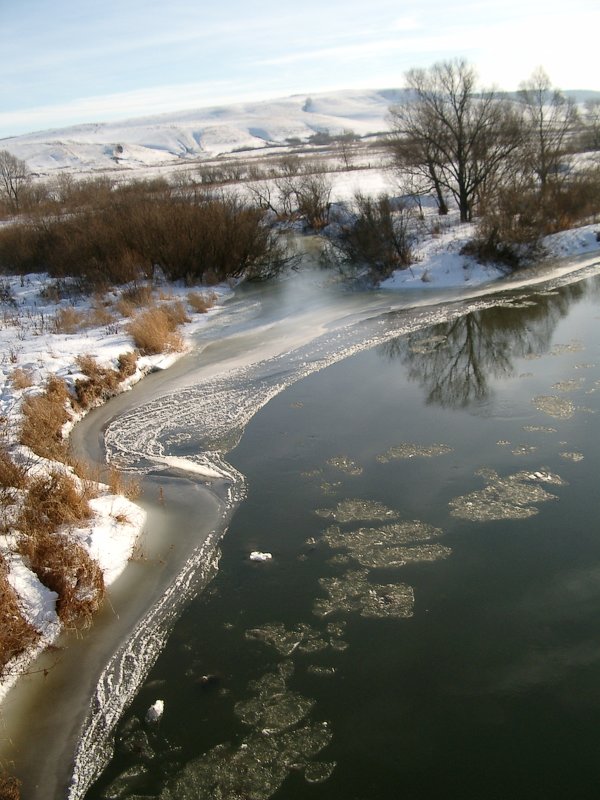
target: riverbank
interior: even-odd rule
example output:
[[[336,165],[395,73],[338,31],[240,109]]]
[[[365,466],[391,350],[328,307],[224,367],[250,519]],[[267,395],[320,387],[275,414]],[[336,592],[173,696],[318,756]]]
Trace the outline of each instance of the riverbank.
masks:
[[[156,302],[185,304],[188,315],[180,351],[139,356],[128,330],[130,319],[121,313],[123,292],[112,291],[102,298],[81,296],[66,282],[51,281],[47,276],[33,274],[22,276],[5,276],[1,279],[2,321],[0,340],[4,357],[0,366],[0,418],[2,422],[2,451],[28,479],[64,473],[80,491],[88,480],[82,481],[68,465],[37,456],[31,448],[20,444],[24,404],[41,395],[50,378],[62,380],[73,396],[78,383],[87,380],[81,365],[88,359],[101,370],[115,371],[122,357],[130,354],[136,365],[114,390],[127,392],[151,371],[167,369],[190,347],[190,338],[218,312],[218,306],[232,293],[228,287],[217,287],[212,293],[213,308],[196,315],[188,300],[189,291],[180,286],[156,286]],[[18,550],[18,540],[12,528],[23,500],[23,489],[3,486],[3,530],[0,536],[0,555],[5,565],[8,586],[15,592],[21,615],[39,638],[6,664],[0,685],[0,703],[19,677],[31,668],[36,657],[56,640],[62,629],[57,610],[57,594],[46,587],[24,561]],[[147,518],[139,505],[115,492],[120,487],[103,475],[93,475],[89,519],[70,527],[68,534],[100,566],[105,587],[111,586],[124,570],[133,553]],[[71,409],[63,429],[65,438],[88,410],[81,408]]]
[[[128,318],[109,318],[107,308],[118,303],[118,293],[102,300],[72,295],[61,300],[58,296],[60,287],[42,274],[2,278],[3,324],[0,337],[5,355],[0,370],[0,414],[4,422],[4,445],[15,459],[26,468],[46,472],[54,468],[27,449],[17,445],[24,399],[40,392],[50,375],[64,379],[71,390],[83,376],[78,361],[83,356],[92,356],[102,368],[114,368],[121,354],[134,352],[134,346],[127,329]],[[382,285],[382,289],[469,287],[497,280],[506,274],[494,265],[483,265],[459,253],[463,245],[473,232],[472,225],[452,225],[442,234],[424,241],[417,254],[418,262],[409,270],[398,271]],[[142,531],[145,518],[139,507],[99,485],[100,496],[92,501],[93,519],[76,533],[76,538],[100,565],[107,585],[112,584],[126,566]],[[56,608],[56,595],[44,586],[15,551],[15,537],[8,533],[0,537],[0,551],[9,567],[8,580],[18,596],[24,617],[40,634],[40,640],[10,664],[0,685],[0,700],[41,650],[56,639],[60,628]],[[565,258],[600,252],[596,225],[592,225],[546,237],[543,244],[547,259]],[[187,344],[182,352],[138,357],[135,371],[119,387],[119,391],[126,391],[151,371],[170,367],[189,346],[190,339],[218,313],[215,307],[206,314],[197,314],[181,328]],[[175,286],[160,286],[155,290],[164,302],[185,301],[187,289]],[[71,310],[81,322],[68,332],[58,324]],[[231,293],[230,289],[220,286],[215,293],[220,305]],[[65,427],[65,435],[81,416],[74,414]],[[94,324],[103,308],[105,324]]]
[[[600,246],[595,241],[595,237],[594,228],[590,228],[577,231],[569,232],[568,236],[561,235],[560,240],[556,239],[555,257],[562,255],[564,257],[568,256],[572,253],[575,255],[580,254],[583,252],[587,253],[592,257],[595,251],[596,253],[600,252]],[[455,285],[460,287],[464,286],[464,274],[457,269],[455,273],[457,279]],[[80,655],[86,647],[90,647],[90,652],[93,652],[93,637],[87,637],[85,647],[80,647],[79,650]],[[131,629],[126,627],[120,628],[123,642],[130,635]],[[279,340],[280,337],[276,334],[277,342],[275,345],[271,344],[269,346],[271,350],[275,347],[282,348],[285,342]],[[139,571],[136,564],[134,566],[134,570],[129,572],[131,573],[129,577],[133,580],[137,579]],[[82,688],[81,699],[82,707],[85,708],[85,704],[89,695],[89,691],[87,697],[84,690]],[[226,367],[222,362],[220,366],[213,364],[211,368],[214,371],[220,370],[221,374]],[[168,546],[167,546],[160,557],[168,560],[171,559]],[[160,380],[162,377],[162,373],[153,375],[148,381]],[[163,367],[170,363],[171,365],[175,357],[171,356],[168,360],[161,362]],[[428,287],[422,281],[418,284],[416,284],[417,288],[422,288],[427,291]],[[313,325],[310,325],[311,330],[310,334],[313,338],[318,335],[318,331],[317,334]],[[56,350],[52,350],[52,345],[50,345],[50,355],[53,357],[57,355]],[[204,318],[198,321],[200,325],[205,325],[207,320],[208,319]],[[159,482],[155,482],[156,492],[158,492]],[[143,615],[144,609],[138,609],[136,611]],[[151,599],[153,603],[157,596],[156,592]],[[482,275],[486,274],[487,279],[489,282],[489,273],[484,273],[482,270]],[[444,272],[443,274],[447,280],[449,272]],[[120,403],[120,399],[118,398],[113,402]],[[90,338],[92,337],[87,337],[88,345],[89,347]],[[78,664],[74,664],[74,672],[76,669]],[[476,286],[475,282],[468,285]],[[30,708],[26,713],[32,713]],[[57,763],[53,760],[47,763]],[[434,281],[431,288],[432,288],[436,285]],[[278,302],[278,298],[276,297],[274,302]],[[199,331],[198,326],[194,330]],[[164,482],[163,477],[159,481]],[[266,342],[271,340],[267,337]],[[94,656],[95,658],[98,654],[96,652]],[[289,279],[293,281],[293,276]],[[235,357],[239,359],[239,354]],[[400,298],[401,294],[396,296]],[[110,653],[106,651],[109,657]],[[444,263],[442,259],[440,263]],[[447,264],[445,268],[449,268]],[[113,333],[109,335],[117,335]],[[119,346],[123,346],[121,342]],[[93,690],[93,686],[89,687]],[[559,248],[562,248],[562,253]],[[379,293],[380,298],[382,293]],[[169,510],[172,511],[173,507]],[[208,320],[210,320],[210,315]]]

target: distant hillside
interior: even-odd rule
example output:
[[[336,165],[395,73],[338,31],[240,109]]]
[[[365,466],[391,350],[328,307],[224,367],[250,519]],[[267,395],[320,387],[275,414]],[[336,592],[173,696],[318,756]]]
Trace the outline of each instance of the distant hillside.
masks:
[[[270,145],[280,145],[291,139],[306,140],[315,133],[327,131],[334,135],[350,129],[360,136],[384,131],[389,127],[386,118],[390,105],[400,102],[406,95],[405,90],[346,91],[308,96],[298,95],[276,100],[206,108],[102,124],[87,124],[7,138],[0,141],[0,147],[25,160],[32,171],[44,175],[60,170],[102,170],[117,166],[126,167],[156,166],[193,158],[208,157],[245,148],[260,148]]]

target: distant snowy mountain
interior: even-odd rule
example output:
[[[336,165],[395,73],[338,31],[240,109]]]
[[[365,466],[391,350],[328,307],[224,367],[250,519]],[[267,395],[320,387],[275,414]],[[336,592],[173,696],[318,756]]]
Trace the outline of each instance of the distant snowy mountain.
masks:
[[[305,141],[314,133],[327,131],[334,135],[349,129],[362,136],[387,130],[386,118],[390,105],[401,102],[406,95],[405,90],[345,91],[308,96],[300,95],[268,101],[205,108],[102,124],[87,124],[23,135],[0,140],[0,147],[25,160],[32,171],[44,175],[60,170],[100,170],[118,167],[149,167],[178,162],[186,159],[208,157],[244,148],[257,148],[284,143],[291,138]]]

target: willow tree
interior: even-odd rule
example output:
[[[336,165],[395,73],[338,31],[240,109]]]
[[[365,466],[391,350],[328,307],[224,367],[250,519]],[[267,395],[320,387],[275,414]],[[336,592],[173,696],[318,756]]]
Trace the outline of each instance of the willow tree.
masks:
[[[476,204],[492,193],[506,171],[513,167],[512,156],[519,147],[522,139],[521,117],[514,105],[493,91],[478,91],[476,72],[463,59],[437,63],[428,69],[411,69],[406,75],[406,83],[411,92],[409,102],[391,109],[392,131],[390,142],[395,163],[401,173],[420,177],[424,186],[435,193],[441,214],[446,210],[445,195],[455,198],[462,222],[472,221]]]

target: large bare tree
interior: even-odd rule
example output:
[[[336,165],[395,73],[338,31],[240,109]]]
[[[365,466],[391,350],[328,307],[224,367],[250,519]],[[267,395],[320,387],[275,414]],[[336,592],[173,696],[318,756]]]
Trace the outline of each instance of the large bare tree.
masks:
[[[26,163],[6,150],[0,150],[0,195],[7,203],[11,211],[18,213],[20,206],[23,191],[26,187],[29,181],[29,173]]]
[[[527,124],[526,156],[525,163],[533,173],[539,183],[542,192],[549,183],[559,180],[568,141],[577,121],[577,110],[575,104],[564,96],[558,89],[552,87],[550,79],[542,68],[537,68],[529,79],[521,83],[519,94]]]
[[[407,102],[391,109],[392,129],[391,146],[396,165],[400,172],[420,179],[422,187],[435,193],[441,214],[447,211],[445,196],[453,197],[459,209],[461,221],[471,221],[476,204],[493,191],[496,183],[512,162],[510,157],[520,144],[522,133],[519,114],[513,104],[491,91],[478,91],[476,72],[463,59],[437,63],[428,69],[411,69],[406,75],[406,83],[413,97]]]

